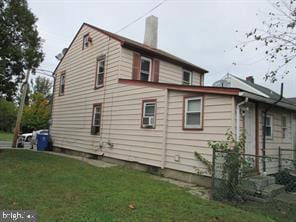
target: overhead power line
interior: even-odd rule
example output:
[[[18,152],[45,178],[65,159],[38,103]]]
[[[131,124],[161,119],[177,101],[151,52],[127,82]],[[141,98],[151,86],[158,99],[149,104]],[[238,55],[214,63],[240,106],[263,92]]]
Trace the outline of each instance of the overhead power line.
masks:
[[[134,24],[138,21],[140,20],[153,11],[159,7],[166,1],[168,0],[164,0],[162,1],[148,11],[141,16],[137,18],[120,29],[116,32],[114,33],[118,33],[122,31],[130,26]]]

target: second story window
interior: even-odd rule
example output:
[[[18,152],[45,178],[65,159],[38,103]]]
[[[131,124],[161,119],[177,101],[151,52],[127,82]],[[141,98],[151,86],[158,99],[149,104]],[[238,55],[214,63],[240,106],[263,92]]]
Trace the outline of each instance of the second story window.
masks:
[[[140,76],[140,80],[146,81],[150,81],[151,79],[151,59],[145,57],[141,57],[141,61]]]
[[[193,75],[192,77],[192,72],[187,70],[183,70],[183,85],[192,85],[192,81]]]
[[[97,60],[96,75],[96,79],[95,88],[99,88],[99,87],[103,86],[104,82],[105,68],[105,57],[102,57]]]
[[[59,95],[64,95],[65,89],[65,72],[61,74],[60,79],[60,84]]]

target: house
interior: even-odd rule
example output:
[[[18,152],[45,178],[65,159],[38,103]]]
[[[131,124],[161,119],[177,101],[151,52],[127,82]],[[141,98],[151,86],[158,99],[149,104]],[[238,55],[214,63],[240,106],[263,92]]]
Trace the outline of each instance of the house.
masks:
[[[250,96],[248,104],[252,104],[254,114],[259,118],[260,106],[252,101],[262,97],[240,88],[204,86],[204,80],[207,70],[186,61],[157,48],[157,18],[152,16],[147,18],[144,44],[123,37],[85,23],[80,28],[54,72],[55,80],[51,133],[54,148],[74,151],[96,155],[109,161],[118,161],[126,163],[133,163],[153,169],[161,170],[164,175],[205,185],[210,181],[196,175],[197,170],[206,172],[207,167],[195,157],[194,153],[198,152],[208,160],[212,160],[212,151],[208,146],[208,142],[213,140],[217,141],[225,140],[225,132],[229,129],[236,133],[237,123],[236,118],[238,106]],[[249,127],[255,132],[250,143],[256,151],[250,150],[250,152],[259,152],[259,144],[261,119],[255,123],[255,118]],[[289,118],[296,106],[286,103],[279,110],[283,110],[283,115]],[[286,147],[291,147],[291,129],[287,126],[287,140]],[[272,128],[270,138],[278,137],[278,132]],[[272,122],[278,124],[279,120],[277,116]],[[264,98],[263,103],[269,103],[268,99]]]

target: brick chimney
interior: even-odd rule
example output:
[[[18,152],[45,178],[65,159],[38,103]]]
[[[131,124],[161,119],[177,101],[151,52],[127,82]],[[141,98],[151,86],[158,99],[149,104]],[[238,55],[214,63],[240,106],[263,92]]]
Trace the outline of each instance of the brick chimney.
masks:
[[[158,18],[155,16],[152,15],[148,17],[147,16],[146,21],[145,29],[144,44],[145,44],[151,47],[156,48],[157,48],[158,29]]]
[[[246,81],[253,83],[255,83],[254,78],[253,76],[248,76],[247,78],[246,76]]]

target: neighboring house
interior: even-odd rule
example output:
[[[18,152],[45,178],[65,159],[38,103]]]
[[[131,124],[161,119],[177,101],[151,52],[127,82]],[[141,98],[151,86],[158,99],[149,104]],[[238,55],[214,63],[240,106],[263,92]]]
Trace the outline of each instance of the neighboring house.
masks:
[[[213,140],[218,141],[225,140],[225,132],[229,129],[236,133],[236,123],[237,104],[243,101],[250,96],[250,102],[260,97],[243,89],[204,86],[204,77],[206,70],[156,48],[157,36],[156,30],[149,30],[158,25],[148,26],[155,21],[155,17],[149,17],[146,28],[145,45],[106,31],[85,23],[81,27],[54,72],[55,80],[51,133],[54,147],[99,155],[109,160],[114,159],[149,165],[161,169],[171,176],[181,175],[180,179],[192,179],[197,170],[206,172],[207,167],[195,158],[194,152],[198,152],[208,160],[212,161],[212,152],[207,143]],[[253,111],[258,118],[256,124],[254,117],[250,117],[253,122],[249,128],[253,130],[252,141],[252,153],[258,153],[260,149],[261,116],[260,118],[261,103],[248,103],[253,105]],[[280,117],[271,115],[270,138],[279,140],[281,132],[273,129],[280,124]],[[286,136],[280,140],[280,145],[291,148],[291,128],[287,124]],[[286,104],[281,108],[276,108],[283,111],[283,116],[290,119],[291,109],[296,110],[296,105]]]

